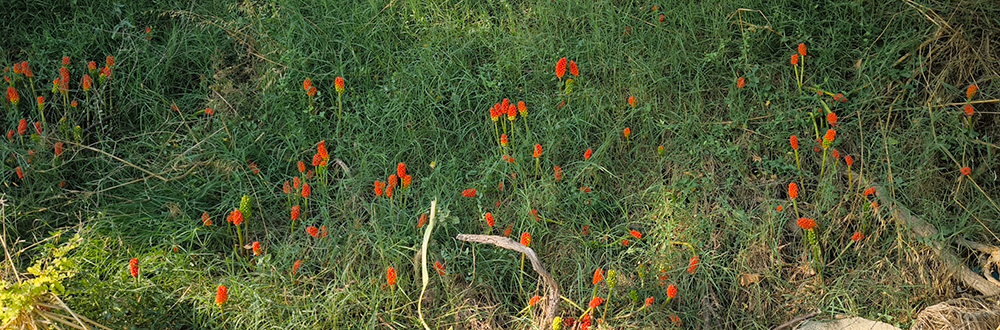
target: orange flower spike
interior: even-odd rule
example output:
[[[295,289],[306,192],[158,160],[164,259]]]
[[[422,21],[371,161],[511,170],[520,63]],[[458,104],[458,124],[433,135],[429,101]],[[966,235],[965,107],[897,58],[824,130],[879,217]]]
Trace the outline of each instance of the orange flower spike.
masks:
[[[109,67],[113,67],[115,63],[115,59],[114,56],[110,56],[110,55],[106,57],[106,67],[111,68]]]
[[[227,302],[229,297],[227,288],[223,285],[219,285],[217,289],[215,302],[217,306],[221,307]]]
[[[852,167],[854,162],[853,159],[854,158],[850,155],[846,155],[844,158],[845,162],[848,167]]]
[[[254,241],[251,245],[254,256],[258,256],[261,254],[261,250],[259,241]]]
[[[540,144],[536,144],[534,148],[534,150],[533,157],[537,159],[538,158],[541,156],[542,152],[542,148]]]
[[[970,176],[971,174],[971,168],[966,166],[966,167],[961,168],[960,171],[963,176]]]
[[[296,191],[297,190],[300,188],[301,184],[301,179],[298,177],[294,177],[292,181],[293,183],[293,187]]]
[[[629,127],[627,127],[623,130],[623,134],[626,139],[628,139],[631,133],[631,131]]]
[[[567,63],[567,59],[564,57],[559,60],[558,61],[555,69],[555,73],[558,79],[561,80],[565,74]]]
[[[527,110],[526,105],[524,101],[518,101],[517,106],[518,111],[519,113],[522,117],[526,117],[527,113]]]
[[[401,162],[397,164],[397,175],[399,178],[403,178],[407,176],[405,163]]]
[[[27,125],[28,125],[26,120],[22,118],[19,122],[17,130],[18,134],[22,136],[27,133]]]
[[[291,275],[295,275],[299,269],[300,269],[303,263],[302,260],[296,260],[293,265],[291,271]]]
[[[16,174],[19,180],[24,181],[24,173],[21,167],[19,166],[18,165],[15,169]]]
[[[398,186],[398,176],[395,174],[391,174],[388,178],[388,183],[387,183],[389,187],[394,187]]]
[[[789,198],[793,200],[797,198],[798,196],[798,187],[796,183],[790,183],[788,186],[788,194]]]
[[[207,227],[211,227],[212,223],[212,221],[208,213],[204,211],[201,217],[201,221],[202,221],[204,226]]]
[[[339,76],[335,78],[335,91],[339,94],[343,94],[345,90],[345,85],[344,78]]]
[[[540,302],[541,297],[537,295],[536,295],[531,298],[530,299],[528,305],[530,306],[534,306]]]
[[[698,266],[700,261],[699,257],[696,255],[690,259],[689,266],[687,272],[690,274],[694,274]]]
[[[967,100],[970,100],[977,94],[978,90],[978,85],[974,84],[972,84],[968,86],[966,93]]]
[[[801,228],[805,230],[811,230],[815,229],[817,225],[814,219],[804,218],[799,218],[797,221],[797,225]]]
[[[501,140],[501,144],[504,148],[505,147],[509,145],[509,141],[507,136],[506,134],[502,134],[500,140]]]
[[[374,184],[374,192],[376,197],[381,197],[383,194],[385,187],[385,183],[380,181],[375,181]]]
[[[290,215],[291,221],[297,221],[299,218],[301,213],[301,209],[299,205],[296,205],[291,208]]]
[[[832,129],[828,129],[823,138],[823,143],[822,141],[823,149],[828,149],[832,144],[835,139],[836,135],[836,131]]]
[[[326,225],[322,225],[321,227],[320,225],[320,238],[325,238],[328,234],[328,230]]]
[[[306,171],[306,167],[304,162],[303,161],[299,161],[297,165],[297,168],[300,173],[304,173]]]
[[[593,152],[592,149],[588,148],[585,152],[583,158],[584,156],[584,160],[589,160],[591,157]]]
[[[778,205],[776,208],[777,213],[778,212],[782,212],[783,211],[783,207],[782,205]]]
[[[636,106],[636,98],[633,96],[629,96],[628,100],[627,101],[631,108],[635,108]]]
[[[644,307],[648,307],[647,308],[654,304],[655,300],[654,297],[650,296],[651,297],[646,298]]]
[[[642,237],[642,233],[638,231],[634,230],[630,230],[630,235],[636,239],[641,239]]]
[[[418,229],[424,226],[427,222],[428,217],[426,213],[423,214],[422,213],[418,219],[418,223],[417,227]]]
[[[520,244],[526,247],[530,247],[531,241],[532,241],[530,233],[526,232],[523,232],[520,237]]]
[[[14,63],[13,67],[13,71],[14,75],[20,75],[22,72],[21,67],[21,63]]]
[[[593,310],[600,306],[604,301],[604,299],[600,297],[593,297],[589,304],[589,308]]]
[[[476,197],[476,189],[472,188],[467,189],[463,190],[461,194],[463,197],[470,198]]]
[[[88,69],[91,75],[95,74],[97,70],[97,66],[95,61],[92,61],[88,62]]]
[[[507,109],[507,117],[509,121],[513,121],[516,120],[517,113],[517,109],[515,105],[509,105]]]
[[[579,75],[578,67],[576,62],[571,60],[569,62],[569,70],[571,74],[575,77],[578,77]]]
[[[852,235],[851,240],[854,242],[858,242],[864,238],[864,235],[859,231],[857,231]]]
[[[799,58],[798,54],[793,54],[791,57],[790,61],[791,65],[796,66],[797,66],[799,62]]]
[[[397,275],[395,270],[392,266],[387,269],[387,285],[391,287],[396,285],[397,283]]]
[[[59,158],[64,151],[64,143],[62,142],[58,142],[54,144],[54,153],[55,157]]]
[[[667,292],[668,299],[673,299],[677,295],[678,291],[677,287],[673,284],[669,284],[671,285],[668,285]]]
[[[440,276],[446,276],[445,268],[443,264],[441,262],[437,261],[435,261],[435,263],[434,267]]]
[[[840,154],[838,150],[834,149],[832,151],[832,155],[835,160],[838,161],[839,161],[840,157]]]
[[[410,186],[412,182],[412,177],[409,175],[405,175],[405,176],[401,178],[401,182],[402,186],[404,189],[408,189]]]
[[[804,58],[807,54],[807,50],[805,45],[803,44],[805,43],[800,43],[798,46],[798,54]]]
[[[504,232],[503,236],[506,237],[510,237],[510,236],[512,233],[512,225],[508,225],[504,231]]]
[[[314,238],[318,238],[319,234],[319,230],[317,227],[313,226],[308,226],[306,229],[307,233],[312,237]]]
[[[739,77],[737,80],[737,88],[740,89],[744,88],[746,84],[746,81],[744,77]]]
[[[827,114],[827,120],[830,126],[836,126],[838,117],[837,116],[834,112],[831,112]]]
[[[488,213],[485,213],[484,218],[487,224],[490,228],[493,228],[495,224],[495,221],[493,216],[490,212],[486,212]]]
[[[327,150],[324,139],[317,144],[317,153],[323,161],[328,161],[330,157]]]
[[[70,57],[68,56],[64,56],[62,59],[62,65],[65,67],[70,65]]]
[[[876,191],[874,187],[868,187],[863,193],[864,196],[866,197],[875,195]]]
[[[560,166],[553,166],[554,173],[554,177],[557,182],[562,180],[563,176],[563,171]]]
[[[21,64],[21,69],[22,73],[25,77],[30,79],[33,78],[33,73],[29,66],[28,62],[26,61],[22,61]]]
[[[963,108],[963,110],[964,114],[968,117],[972,117],[973,116],[975,111],[973,106],[970,104],[965,104]]]
[[[310,197],[311,193],[311,189],[308,183],[304,183],[302,187],[302,194],[301,192],[302,197],[307,199]]]
[[[138,260],[137,258],[133,258],[129,261],[129,265],[130,275],[133,277],[138,277],[138,270],[139,272],[138,265]]]
[[[88,92],[92,87],[93,82],[91,77],[90,76],[85,74],[82,79],[81,83],[82,87],[85,92]]]
[[[793,135],[790,138],[790,143],[793,150],[798,150],[799,148],[799,142],[797,136]]]
[[[238,226],[242,224],[244,220],[244,218],[242,214],[243,213],[238,210],[240,209],[235,209],[231,212],[232,220],[233,221],[231,221],[233,225]]]
[[[8,102],[12,104],[13,104],[15,108],[19,103],[20,99],[19,95],[15,88],[11,86],[8,86],[7,91],[7,98]]]
[[[597,268],[594,273],[592,281],[592,284],[596,286],[597,285],[601,282],[602,282],[604,278],[602,269],[601,268]]]

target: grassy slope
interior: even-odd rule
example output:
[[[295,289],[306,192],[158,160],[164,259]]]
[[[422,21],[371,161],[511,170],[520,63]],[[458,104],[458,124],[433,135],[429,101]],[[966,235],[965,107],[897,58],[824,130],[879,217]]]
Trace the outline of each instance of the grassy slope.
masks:
[[[590,276],[596,267],[617,270],[621,277],[610,314],[624,315],[637,305],[626,302],[629,290],[664,301],[666,295],[655,279],[661,269],[682,291],[677,301],[610,322],[614,327],[661,328],[675,312],[687,325],[705,322],[727,328],[764,328],[816,307],[831,313],[851,313],[906,326],[919,308],[955,293],[947,278],[920,267],[934,264],[916,257],[927,249],[890,223],[874,222],[867,241],[824,270],[826,286],[803,274],[802,234],[787,225],[785,185],[797,177],[787,146],[788,134],[812,135],[806,112],[819,106],[814,96],[795,93],[787,59],[800,41],[810,45],[806,82],[848,95],[850,102],[833,108],[841,117],[838,148],[857,156],[868,178],[884,182],[891,171],[896,196],[950,234],[983,237],[968,215],[987,217],[994,210],[966,185],[960,195],[972,212],[964,213],[949,198],[956,167],[941,150],[975,160],[975,173],[988,173],[996,163],[995,149],[968,143],[953,112],[932,114],[920,106],[940,81],[953,85],[943,102],[957,102],[966,83],[989,72],[990,58],[960,74],[949,73],[947,62],[927,61],[928,70],[913,72],[927,57],[920,45],[936,27],[906,4],[842,3],[801,8],[800,3],[662,4],[663,24],[644,2],[423,3],[418,1],[362,4],[283,2],[237,6],[177,3],[26,10],[21,18],[38,30],[10,29],[2,46],[6,59],[32,59],[36,72],[54,72],[59,55],[98,59],[114,53],[121,64],[116,112],[89,143],[176,180],[151,180],[89,195],[143,175],[113,160],[83,152],[67,164],[77,170],[69,192],[13,192],[21,237],[44,237],[51,229],[85,220],[88,243],[77,252],[85,265],[71,287],[70,305],[102,323],[160,328],[166,319],[178,319],[172,326],[287,327],[414,327],[418,283],[411,260],[418,245],[416,218],[435,197],[449,216],[434,234],[430,257],[447,265],[449,277],[434,276],[428,314],[436,325],[488,324],[505,329],[531,324],[521,310],[534,289],[530,274],[519,290],[517,257],[509,253],[455,242],[454,234],[486,232],[480,213],[490,211],[498,218],[496,231],[528,232],[569,299],[583,305],[591,293]],[[806,176],[800,208],[819,221],[829,259],[838,255],[865,213],[841,179],[821,184]],[[323,139],[351,173],[336,171],[334,183],[310,202],[320,215],[306,220],[291,238],[280,184],[295,174],[295,161],[309,161],[316,142]],[[496,155],[486,109],[504,97],[528,102],[530,136],[515,135],[517,166],[511,169]],[[253,197],[255,211],[247,222],[248,238],[263,243],[266,256],[249,263],[231,254],[234,236],[221,221],[245,193]],[[389,176],[397,162],[406,162],[416,183],[406,209],[393,209],[383,200],[372,205],[371,183]],[[559,110],[553,66],[562,55],[579,62],[582,74],[569,105]],[[969,11],[991,8],[957,8],[953,25],[962,24],[973,40],[987,40],[993,21],[975,21]],[[343,137],[337,136],[333,79],[347,78]],[[309,76],[320,90],[321,116],[308,116],[300,81]],[[212,292],[217,284],[227,284],[232,296],[224,316],[212,305]],[[685,272],[690,251],[667,241],[691,242],[702,260],[695,276]],[[401,291],[391,294],[381,286],[388,266],[399,270]],[[530,145],[542,144],[544,178],[535,182]],[[301,231],[306,224],[329,225],[332,236],[316,242]],[[144,277],[137,288],[124,267],[129,257],[139,257]],[[743,11],[744,21],[772,29],[741,29],[734,12],[738,7],[760,9],[766,17]],[[818,173],[818,158],[803,137],[805,173]],[[997,134],[982,116],[979,140],[995,143]],[[296,258],[306,260],[294,286],[286,273]],[[647,235],[627,248],[619,244],[631,228]],[[217,223],[211,230],[201,227],[197,217],[206,210]],[[207,106],[220,112],[211,121],[192,113]],[[477,200],[458,197],[464,188],[479,188]],[[551,178],[553,164],[567,171],[562,183]],[[146,44],[140,29],[155,25],[154,39]],[[172,101],[189,116],[183,121],[168,109]],[[761,281],[742,288],[739,278],[753,274]],[[736,91],[733,81],[743,75],[749,88]],[[640,100],[633,111],[624,103],[629,94]],[[261,177],[249,173],[248,161],[261,166]],[[537,209],[547,223],[532,222],[531,209]],[[981,81],[982,94],[995,97],[996,91]],[[587,147],[596,152],[588,163],[580,157]],[[633,131],[628,144],[620,136],[625,126]],[[59,206],[51,212],[30,212],[40,206]],[[84,198],[80,204],[61,205],[68,198]],[[665,159],[657,157],[657,145],[665,146]],[[652,274],[639,279],[639,264]],[[45,226],[28,225],[37,216]],[[506,192],[495,189],[505,179]],[[518,171],[516,183],[506,175]]]

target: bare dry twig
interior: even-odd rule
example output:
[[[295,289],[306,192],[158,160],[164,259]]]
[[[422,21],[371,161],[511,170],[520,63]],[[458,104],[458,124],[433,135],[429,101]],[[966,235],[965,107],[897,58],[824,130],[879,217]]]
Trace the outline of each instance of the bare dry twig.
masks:
[[[547,289],[545,310],[539,324],[539,328],[544,329],[551,323],[557,312],[560,295],[558,285],[554,279],[547,271],[531,248],[522,245],[518,242],[506,237],[493,235],[477,235],[459,234],[455,238],[462,241],[478,243],[489,244],[502,248],[522,253],[530,260],[533,268],[542,278]]]

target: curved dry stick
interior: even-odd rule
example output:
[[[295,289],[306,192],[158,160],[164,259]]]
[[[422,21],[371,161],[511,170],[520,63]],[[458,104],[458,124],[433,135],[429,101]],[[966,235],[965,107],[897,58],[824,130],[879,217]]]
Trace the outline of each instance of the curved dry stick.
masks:
[[[493,235],[477,235],[459,234],[455,238],[462,241],[478,243],[489,244],[502,248],[522,253],[530,260],[533,268],[543,278],[543,282],[547,288],[546,298],[547,302],[545,308],[539,327],[541,329],[546,329],[549,325],[557,312],[560,297],[558,285],[554,279],[546,270],[532,249],[523,245],[518,242],[506,237]]]
[[[883,207],[889,207],[893,218],[899,223],[904,224],[919,238],[928,239],[928,244],[942,260],[947,268],[961,279],[963,283],[986,296],[1000,295],[1000,286],[977,274],[967,267],[963,263],[951,248],[932,238],[939,232],[933,225],[913,215],[906,207],[901,205],[889,196],[884,188],[875,184],[871,184],[876,190],[876,196]],[[861,176],[857,176],[860,183],[864,186],[865,182]]]

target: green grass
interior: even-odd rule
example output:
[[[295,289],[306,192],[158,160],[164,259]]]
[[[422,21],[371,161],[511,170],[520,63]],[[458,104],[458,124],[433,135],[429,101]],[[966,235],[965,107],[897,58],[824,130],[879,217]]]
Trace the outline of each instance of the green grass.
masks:
[[[844,1],[821,5],[787,1],[725,1],[717,4],[614,1],[447,2],[379,1],[349,5],[337,1],[169,2],[152,3],[19,4],[0,31],[4,66],[28,59],[47,98],[62,55],[72,57],[71,94],[83,99],[77,82],[88,61],[114,55],[117,61],[110,88],[114,107],[89,122],[81,109],[71,121],[85,129],[82,142],[93,150],[70,145],[59,168],[51,169],[52,143],[73,138],[55,128],[38,141],[0,142],[8,244],[21,273],[43,252],[44,244],[28,247],[57,233],[80,232],[84,241],[70,256],[80,267],[62,296],[74,310],[112,328],[416,328],[420,281],[416,256],[422,233],[416,221],[437,198],[439,222],[431,239],[428,260],[443,262],[448,276],[432,275],[423,311],[432,328],[532,328],[534,317],[523,312],[531,295],[544,294],[532,272],[520,273],[520,258],[513,252],[458,242],[455,234],[488,232],[481,214],[491,211],[498,218],[494,232],[532,233],[534,247],[569,299],[582,306],[591,299],[591,276],[597,267],[620,274],[605,322],[612,328],[668,328],[673,314],[687,327],[770,328],[808,311],[857,315],[907,327],[922,307],[959,295],[960,282],[941,272],[927,245],[887,216],[874,219],[842,168],[818,181],[820,166],[808,112],[822,106],[813,92],[798,92],[788,62],[800,41],[808,44],[805,84],[848,96],[849,102],[832,106],[840,118],[835,148],[854,156],[865,179],[886,186],[901,203],[940,229],[940,243],[958,236],[989,243],[995,239],[978,219],[995,232],[997,186],[991,175],[998,163],[996,102],[978,105],[973,134],[962,127],[961,108],[935,106],[964,100],[964,88],[974,80],[981,87],[977,100],[995,99],[996,60],[983,45],[995,40],[996,10],[986,2],[924,4],[946,19],[959,37],[932,39],[940,27],[909,4]],[[309,163],[321,139],[343,166],[331,164],[329,186],[315,183],[307,217],[289,235],[289,206],[280,186],[297,174],[297,161]],[[519,118],[513,138],[515,166],[502,161],[487,114],[489,107],[505,98],[527,102],[530,135]],[[793,181],[801,185],[800,212],[817,220],[826,261],[841,257],[822,269],[822,281],[807,272],[809,255],[784,189]],[[405,206],[372,196],[373,182],[393,173],[401,161],[415,180]],[[246,242],[259,241],[265,250],[260,258],[234,253],[235,233],[224,220],[247,194],[253,208],[243,227]],[[561,56],[577,61],[582,72],[564,108],[553,68]],[[29,90],[20,87],[22,103],[16,111],[5,105],[4,128],[14,128],[21,117],[38,121]],[[334,78],[345,77],[344,121],[338,129]],[[310,114],[301,81],[308,77],[319,90],[316,115]],[[802,180],[787,142],[791,134],[801,137]],[[214,305],[214,289],[223,283],[231,296],[223,312]],[[969,166],[986,195],[957,177],[961,166]],[[669,242],[690,243],[701,260],[696,273],[686,272],[692,249]],[[398,291],[385,288],[385,272],[390,265],[399,273]],[[310,225],[329,227],[329,237],[314,240],[303,231]],[[536,142],[544,148],[538,179],[530,150]],[[681,292],[668,306],[661,274]],[[861,244],[846,245],[863,222],[869,227]],[[128,259],[140,260],[139,284],[128,275]],[[58,102],[46,112],[51,126],[63,111]],[[579,317],[580,311],[562,302],[562,317]],[[27,168],[28,184],[15,178],[15,166]],[[295,277],[288,275],[294,260],[305,261]],[[636,311],[650,295],[657,299],[652,308]],[[467,187],[479,190],[476,199],[459,196]],[[201,213],[209,212],[215,225],[201,226]],[[562,182],[553,178],[553,165],[566,171]],[[38,152],[31,165],[24,161],[29,148]],[[639,241],[627,236],[631,228],[645,234]],[[739,76],[747,77],[747,88],[735,89]],[[639,100],[634,110],[625,103],[630,95]],[[153,26],[152,40],[145,40],[144,27]],[[590,147],[595,153],[588,162],[581,155]],[[626,126],[633,132],[627,143],[621,133]],[[96,117],[98,104],[82,106]],[[5,263],[3,279],[13,277]],[[199,113],[208,106],[216,116]]]

